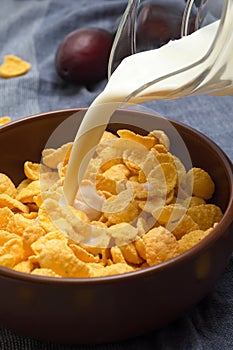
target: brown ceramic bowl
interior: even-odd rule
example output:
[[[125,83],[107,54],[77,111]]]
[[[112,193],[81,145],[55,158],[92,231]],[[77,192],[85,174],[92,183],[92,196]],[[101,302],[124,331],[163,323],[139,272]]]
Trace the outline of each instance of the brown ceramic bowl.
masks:
[[[228,262],[229,257],[233,249],[233,179],[232,164],[223,152],[211,141],[193,129],[176,122],[171,122],[182,137],[189,151],[194,166],[198,166],[208,170],[217,185],[213,201],[223,209],[224,216],[221,222],[204,240],[182,255],[159,265],[127,274],[101,278],[85,279],[61,279],[28,275],[0,267],[0,324],[23,334],[47,340],[70,343],[95,343],[115,341],[143,334],[163,326],[175,319],[201,300],[211,289]],[[0,171],[6,173],[17,183],[24,177],[22,165],[25,160],[40,161],[40,154],[53,130],[77,110],[66,110],[47,113],[22,119],[0,128]],[[146,126],[148,130],[162,127],[170,135],[170,129],[161,117],[139,112],[128,112],[126,117],[121,110],[119,121],[113,125],[114,131],[125,123],[134,130]],[[78,118],[70,127],[74,135],[84,112],[82,109]],[[67,142],[67,135],[61,133],[59,143]],[[139,121],[139,126],[133,127],[135,120]]]

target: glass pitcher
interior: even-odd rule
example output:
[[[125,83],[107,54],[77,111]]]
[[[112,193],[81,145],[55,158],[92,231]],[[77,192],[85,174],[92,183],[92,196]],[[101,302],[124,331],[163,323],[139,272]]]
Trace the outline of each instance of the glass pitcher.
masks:
[[[172,40],[180,39],[185,36],[189,35],[210,24],[216,23],[215,28],[215,32],[209,43],[208,52],[191,65],[187,61],[183,68],[151,81],[133,94],[134,95],[139,93],[149,86],[175,75],[181,75],[191,69],[198,68],[200,72],[185,87],[181,87],[180,95],[188,95],[200,93],[221,94],[231,94],[233,90],[233,57],[232,53],[233,49],[233,0],[162,0],[129,0],[128,5],[122,18],[114,41],[109,61],[109,78],[122,60],[126,57],[142,51],[160,48]]]

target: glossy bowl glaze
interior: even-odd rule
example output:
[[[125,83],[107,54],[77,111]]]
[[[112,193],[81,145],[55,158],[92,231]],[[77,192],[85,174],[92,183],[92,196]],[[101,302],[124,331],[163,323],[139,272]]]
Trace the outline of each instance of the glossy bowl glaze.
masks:
[[[224,215],[222,220],[218,225],[204,240],[188,251],[177,257],[159,265],[123,275],[88,279],[73,279],[44,277],[20,273],[0,266],[0,324],[23,334],[46,340],[69,343],[97,343],[117,341],[140,335],[163,326],[175,319],[191,308],[209,293],[215,282],[226,266],[233,247],[233,177],[232,164],[216,144],[198,132],[182,124],[172,121],[171,123],[180,134],[189,151],[194,166],[202,167],[210,173],[216,183],[216,190],[213,201],[222,208]],[[80,111],[75,121],[71,121],[71,136],[61,133],[59,143],[67,142],[74,136],[86,110],[73,110],[54,111],[26,118],[9,124],[0,128],[0,171],[9,175],[17,185],[23,178],[23,164],[25,160],[40,161],[41,152],[52,132],[63,122],[76,112]],[[137,131],[146,125],[147,130],[164,129],[169,135],[170,131],[163,118],[151,114],[134,111],[129,112],[119,111],[119,119],[108,129],[115,131],[123,126]],[[177,154],[181,159],[183,154]]]

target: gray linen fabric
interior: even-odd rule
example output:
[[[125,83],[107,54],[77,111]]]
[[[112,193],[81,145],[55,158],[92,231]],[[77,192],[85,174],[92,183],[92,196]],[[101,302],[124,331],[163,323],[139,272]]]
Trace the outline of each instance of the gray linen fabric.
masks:
[[[36,113],[65,108],[89,106],[94,99],[104,88],[106,80],[89,87],[71,85],[64,82],[57,76],[54,67],[54,57],[58,45],[64,36],[76,28],[87,27],[99,27],[114,32],[119,19],[125,8],[127,1],[120,0],[0,0],[0,62],[6,54],[11,54],[17,55],[32,63],[32,67],[28,74],[14,79],[0,79],[0,116],[10,115],[15,120]],[[135,339],[130,339],[119,344],[76,346],[48,343],[24,337],[4,328],[0,328],[0,350],[25,350],[34,349],[49,350],[98,349],[139,350],[143,349],[180,350],[224,350],[233,349],[233,261],[232,257],[225,271],[216,284],[212,292],[191,311],[181,318],[163,329]],[[228,155],[233,161],[233,97],[196,96],[173,101],[154,101],[146,104],[147,107],[165,116],[185,123],[199,130],[215,141]]]

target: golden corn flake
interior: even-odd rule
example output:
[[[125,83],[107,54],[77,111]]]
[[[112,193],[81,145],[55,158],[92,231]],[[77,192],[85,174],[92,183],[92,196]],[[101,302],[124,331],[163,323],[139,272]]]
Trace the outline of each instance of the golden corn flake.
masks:
[[[0,247],[0,257],[4,256],[5,255],[11,255],[14,259],[12,260],[13,264],[14,265],[18,263],[22,260],[23,260],[24,256],[23,242],[22,238],[18,236],[17,238],[13,238],[4,243],[2,247]]]
[[[153,136],[156,140],[157,142],[154,144],[158,144],[158,143],[163,145],[168,151],[170,147],[170,141],[168,137],[165,133],[164,131],[160,130],[154,130],[152,131],[147,135],[149,136]]]
[[[130,242],[135,240],[137,236],[137,229],[128,223],[124,222],[110,226],[108,230],[108,231],[111,237],[115,239],[116,243],[117,246],[121,246],[125,244],[126,242]]]
[[[33,202],[31,203],[27,203],[27,205],[30,209],[31,211],[35,211],[39,209],[37,208],[40,208],[43,202],[42,196],[40,195],[36,195],[34,196],[33,197]]]
[[[23,213],[21,214],[24,218],[29,219],[36,219],[38,216],[38,212],[34,210],[38,210],[37,209],[36,205],[34,208],[33,206],[34,204],[32,203],[30,203],[27,205],[30,211],[29,213]]]
[[[113,263],[126,263],[126,261],[120,248],[121,247],[115,246],[114,245],[111,249],[111,254]]]
[[[166,203],[167,205],[172,204],[176,202],[175,191],[174,187],[171,191],[166,194]]]
[[[169,152],[165,153],[158,152],[154,147],[151,151],[154,156],[155,156],[157,160],[160,164],[163,163],[169,163],[174,164],[173,158],[171,154]]]
[[[178,177],[178,181],[179,185],[181,185],[182,186],[186,179],[186,173],[187,175],[185,167],[179,158],[174,155],[172,155],[173,161],[173,165],[174,163],[177,173]]]
[[[18,212],[28,213],[29,211],[28,207],[16,199],[15,199],[11,197],[7,194],[0,194],[0,208],[2,208],[7,207],[13,211]]]
[[[108,143],[110,141],[118,138],[117,135],[114,134],[108,131],[104,131],[103,135],[102,136],[99,144],[97,145],[96,150],[97,154],[102,153],[100,152],[104,150],[104,149]]]
[[[182,205],[187,208],[190,207],[203,204],[206,204],[206,201],[202,198],[195,196],[191,196],[193,197],[187,197],[187,198],[183,200]]]
[[[63,161],[67,153],[68,151],[69,153],[71,146],[72,148],[72,143],[68,143],[64,145],[57,149],[52,149],[54,148],[49,149],[45,149],[42,153],[43,160],[43,164],[49,167],[49,168],[56,169],[59,163]]]
[[[13,55],[8,55],[4,57],[4,61],[2,65],[0,67],[0,76],[4,78],[10,78],[19,76],[27,73],[31,67],[31,65],[30,63],[25,61],[18,57]]]
[[[153,195],[154,192],[152,192],[150,187],[148,183],[144,183],[142,184],[138,182],[134,179],[130,179],[130,181],[128,182],[126,182],[126,190],[130,191],[134,191],[133,192],[134,199],[142,199],[146,200],[149,196]],[[153,188],[152,189],[153,191]]]
[[[165,162],[161,164],[162,171],[163,171],[166,183],[166,187],[167,189],[166,193],[168,194],[169,193],[173,190],[177,183],[178,179],[177,171],[176,170],[175,166],[171,163],[170,163]]]
[[[32,250],[34,254],[35,255],[39,254],[43,249],[46,244],[49,240],[60,240],[65,242],[66,245],[68,243],[67,238],[62,235],[59,231],[52,231],[54,232],[50,232],[40,237],[34,241],[30,244]]]
[[[89,169],[89,167],[94,168],[94,173],[98,172],[99,169],[104,172],[106,170],[110,168],[111,166],[122,163],[122,155],[124,150],[124,146],[122,144],[120,148],[114,147],[116,145],[112,145],[113,147],[106,145],[101,151],[98,155],[98,159],[91,160],[87,169],[87,175],[89,179],[89,172],[90,174],[92,169]]]
[[[11,122],[11,117],[5,116],[4,117],[0,117],[0,126],[4,125],[10,122]]]
[[[147,180],[147,178],[143,170],[140,169],[137,176],[136,177],[138,182],[141,183],[145,183]]]
[[[16,198],[17,200],[23,203],[33,202],[34,201],[33,198],[34,196],[38,196],[40,193],[40,184],[39,180],[35,180],[35,181],[30,182],[27,186],[23,188],[17,193]]]
[[[35,221],[34,219],[28,219],[24,217],[21,213],[16,213],[9,221],[6,227],[6,230],[13,233],[17,233],[18,235],[22,235],[27,227],[32,225],[36,222]]]
[[[139,255],[143,260],[144,258],[144,262],[147,258],[147,255],[145,242],[142,237],[137,237],[137,239],[135,241],[135,247]]]
[[[31,180],[27,178],[27,179],[22,180],[17,187],[17,194],[24,188],[25,188],[33,181]]]
[[[215,223],[219,223],[222,218],[223,214],[220,208],[217,206],[213,204],[202,204],[200,205],[194,206],[188,209],[187,213],[198,225],[201,230],[206,230],[212,227]]]
[[[55,231],[57,230],[56,226],[53,224],[50,218],[44,205],[42,205],[39,209],[38,214],[38,218],[40,226],[48,233],[48,232]]]
[[[102,267],[99,264],[93,265],[90,266],[90,277],[101,277],[127,273],[134,271],[134,268],[127,264],[123,263],[116,263],[108,266]]]
[[[1,247],[8,241],[14,238],[18,238],[18,235],[14,233],[8,232],[10,231],[2,230],[1,228],[0,233],[0,247]]]
[[[39,180],[40,174],[40,164],[31,162],[30,161],[26,161],[24,164],[24,172],[26,177],[31,180]]]
[[[107,265],[109,260],[111,256],[110,255],[110,248],[103,248],[96,246],[92,246],[84,245],[80,244],[81,247],[98,259],[101,264],[101,265],[105,266]]]
[[[103,173],[103,176],[109,179],[116,181],[118,181],[126,179],[129,177],[130,173],[129,169],[123,164],[117,164],[115,165],[114,165],[108,169]]]
[[[104,143],[104,142],[112,140],[117,138],[118,137],[111,132],[105,130],[101,138],[100,143]]]
[[[134,243],[130,242],[132,243],[130,243],[126,245],[121,246],[120,249],[124,258],[126,262],[131,264],[140,265],[143,261],[143,260],[138,253],[136,248],[134,244]]]
[[[191,248],[198,243],[204,238],[205,238],[208,233],[209,235],[209,231],[205,231],[198,229],[193,231],[192,231],[184,235],[183,236],[178,242],[178,247],[179,253],[182,253],[186,251]]]
[[[159,227],[151,230],[142,238],[145,244],[146,256],[146,261],[150,266],[161,263],[176,256],[178,253],[178,244],[176,239],[174,235],[163,227]]]
[[[0,266],[2,266],[8,268],[13,268],[15,264],[15,257],[11,254],[7,253],[7,254],[0,255]]]
[[[125,144],[125,148],[122,154],[124,163],[128,168],[130,171],[132,175],[138,174],[138,173],[141,169],[145,171],[144,163],[148,156],[149,152],[143,145],[138,144],[134,142],[128,141],[126,140]]]
[[[71,248],[63,241],[59,239],[54,239],[46,241],[42,248],[41,252],[36,255],[31,257],[31,260],[33,263],[38,262],[41,268],[46,268],[50,269],[57,274],[63,277],[89,277],[90,274],[88,265],[77,258]]]
[[[117,195],[114,195],[105,201],[102,207],[102,211],[104,212],[104,216],[107,220],[108,224],[112,225],[113,224],[118,224],[124,222],[131,222],[137,218],[140,212],[136,202],[132,200],[132,191],[130,190],[126,190],[121,192]]]
[[[16,190],[15,186],[11,180],[8,176],[2,173],[0,173],[0,194],[6,194],[14,198],[16,194]]]
[[[56,273],[51,269],[47,268],[37,268],[32,271],[31,272],[32,275],[45,276],[52,277],[56,277],[60,278],[63,276],[61,276]]]
[[[117,134],[122,138],[128,139],[129,140],[134,141],[141,144],[147,148],[149,149],[153,147],[155,145],[156,141],[154,137],[152,136],[143,136],[135,133],[129,130],[118,130]]]
[[[31,245],[38,240],[39,240],[39,238],[44,236],[46,233],[43,229],[43,228],[35,224],[34,225],[28,226],[25,229],[22,234],[23,242],[25,253],[26,256],[29,256],[33,254],[33,249],[32,251]]]
[[[166,205],[162,207],[158,207],[151,213],[161,226],[167,226],[169,223],[178,221],[184,216],[186,212],[186,208],[178,204],[169,204],[171,205]]]
[[[175,186],[177,182],[177,173],[175,167],[169,163],[163,163],[160,165],[158,165],[152,169],[148,176],[148,182],[152,185],[153,185],[156,192],[154,193],[156,194],[163,197],[167,195]]]
[[[0,208],[0,228],[1,230],[5,230],[7,227],[10,220],[13,219],[14,215],[12,211],[7,207],[2,207],[4,208]]]
[[[13,270],[24,273],[31,273],[34,268],[34,265],[29,260],[26,260],[22,261],[17,264],[13,267]]]
[[[202,198],[206,200],[211,198],[214,192],[215,186],[213,181],[210,176],[205,170],[198,168],[192,168],[187,174],[187,180],[193,181],[193,195]]]
[[[75,244],[69,244],[70,247],[73,251],[76,257],[82,261],[88,263],[98,263],[100,261],[99,256],[95,256],[79,245]]]
[[[174,222],[170,225],[168,227],[177,240],[181,239],[183,236],[187,234],[191,231],[198,230],[199,228],[199,226],[189,215],[185,214],[181,219],[176,222]]]
[[[117,194],[116,187],[116,181],[110,178],[105,177],[105,176],[101,174],[97,177],[96,182],[96,189],[97,191],[106,192],[112,194]]]
[[[137,219],[136,228],[137,226],[138,236],[140,237],[145,234],[148,230],[147,219],[144,213],[144,218],[142,215]]]
[[[168,152],[167,148],[162,144],[156,144],[154,147],[153,153],[160,154],[158,153],[163,154],[167,154]]]

